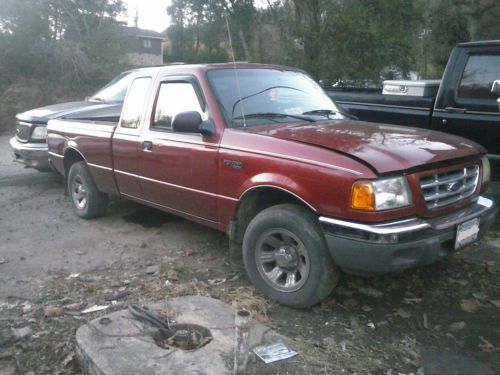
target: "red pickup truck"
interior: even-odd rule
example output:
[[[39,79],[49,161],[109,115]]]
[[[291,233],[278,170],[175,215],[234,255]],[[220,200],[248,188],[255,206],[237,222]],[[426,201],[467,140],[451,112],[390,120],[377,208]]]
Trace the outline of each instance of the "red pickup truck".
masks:
[[[67,186],[76,215],[88,219],[104,215],[109,196],[121,196],[226,232],[233,243],[242,244],[243,260],[250,279],[262,292],[286,305],[299,308],[315,305],[335,288],[340,271],[363,275],[379,274],[431,263],[478,239],[493,223],[497,209],[493,200],[484,196],[490,173],[486,150],[473,142],[454,136],[427,130],[354,121],[342,114],[317,83],[302,71],[278,66],[251,64],[215,64],[158,67],[134,73],[118,123],[95,120],[51,120],[47,126],[50,163],[67,179]]]

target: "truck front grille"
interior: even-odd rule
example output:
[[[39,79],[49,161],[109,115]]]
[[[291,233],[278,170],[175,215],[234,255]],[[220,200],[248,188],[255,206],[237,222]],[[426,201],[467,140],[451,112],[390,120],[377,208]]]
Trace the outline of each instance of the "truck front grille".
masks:
[[[477,188],[479,177],[479,165],[474,165],[444,173],[440,173],[425,177],[420,179],[420,186],[428,209],[432,209],[437,208],[457,202],[472,195]]]
[[[31,126],[29,124],[23,123],[18,121],[16,124],[16,137],[18,141],[24,142],[28,142],[30,135],[31,130]]]

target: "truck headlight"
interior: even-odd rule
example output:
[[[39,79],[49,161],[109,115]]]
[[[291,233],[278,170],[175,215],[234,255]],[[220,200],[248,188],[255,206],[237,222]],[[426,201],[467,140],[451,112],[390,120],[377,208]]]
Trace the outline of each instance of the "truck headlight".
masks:
[[[357,210],[372,211],[376,211],[393,209],[408,206],[412,204],[412,199],[410,190],[407,181],[405,177],[399,177],[370,181],[359,181],[355,182],[352,188],[350,207]]]
[[[39,126],[35,127],[31,135],[32,140],[33,139],[40,140],[45,140],[47,135],[47,128],[44,124],[44,126]]]
[[[491,174],[491,169],[489,159],[485,156],[481,159],[482,163],[482,183],[485,184],[489,183],[490,182]]]

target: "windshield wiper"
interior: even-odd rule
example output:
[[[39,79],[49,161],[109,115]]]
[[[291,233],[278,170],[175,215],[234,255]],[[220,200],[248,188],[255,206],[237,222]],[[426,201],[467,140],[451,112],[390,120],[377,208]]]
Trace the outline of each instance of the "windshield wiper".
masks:
[[[316,109],[318,110],[313,110],[304,112],[301,114],[306,115],[323,115],[329,119],[330,119],[329,115],[334,115],[339,114],[351,119],[357,120],[358,119],[356,116],[340,111],[335,111],[327,109]]]
[[[277,122],[274,118],[283,118],[288,117],[310,122],[315,122],[317,121],[309,117],[300,115],[295,115],[283,113],[265,112],[262,113],[255,113],[247,114],[235,117],[232,118],[233,121],[236,120],[251,118],[266,118],[271,120]]]
[[[232,111],[231,113],[234,114],[237,105],[245,100],[256,96],[271,90],[281,88],[293,90],[301,92],[304,92],[301,90],[293,87],[287,86],[272,86],[260,91],[246,96],[239,99],[233,104]]]
[[[304,112],[303,113],[304,115],[309,114],[327,115],[331,115],[330,114],[334,115],[340,112],[337,112],[332,110],[326,109],[319,109],[315,110],[312,110]]]

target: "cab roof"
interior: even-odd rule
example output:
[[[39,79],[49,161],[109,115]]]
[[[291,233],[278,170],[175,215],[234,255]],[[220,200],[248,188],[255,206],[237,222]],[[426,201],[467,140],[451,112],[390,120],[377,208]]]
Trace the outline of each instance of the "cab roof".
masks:
[[[490,46],[500,46],[500,40],[487,40],[485,41],[478,41],[466,42],[457,44],[457,47],[472,47],[479,46],[483,47]]]
[[[280,65],[264,64],[244,62],[230,62],[228,63],[221,63],[199,64],[190,64],[176,63],[160,65],[151,67],[141,68],[130,70],[132,72],[163,70],[174,69],[178,71],[186,71],[201,70],[206,71],[216,69],[271,69],[280,70],[295,71],[305,73],[303,70],[297,68],[284,66]]]

